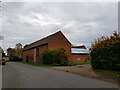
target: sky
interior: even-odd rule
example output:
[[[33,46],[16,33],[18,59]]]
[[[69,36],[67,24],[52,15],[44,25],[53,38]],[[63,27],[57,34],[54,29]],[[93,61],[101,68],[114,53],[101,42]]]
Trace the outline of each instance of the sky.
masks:
[[[25,44],[29,44],[33,42],[41,39],[60,30],[63,32],[63,33],[73,45],[83,45],[83,44],[88,48],[90,48],[91,44],[92,43],[98,38],[102,36],[109,35],[111,35],[113,31],[118,30],[118,3],[116,2],[3,2],[2,5],[2,34],[4,38],[2,45],[3,49],[5,50],[10,47],[14,48],[16,43],[20,43],[24,46]]]

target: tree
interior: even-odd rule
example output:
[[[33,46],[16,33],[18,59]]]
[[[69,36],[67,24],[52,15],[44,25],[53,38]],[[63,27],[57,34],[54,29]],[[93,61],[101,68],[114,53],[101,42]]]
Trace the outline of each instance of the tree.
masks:
[[[4,50],[0,47],[0,55],[1,53],[0,58],[1,58],[5,56]]]
[[[15,48],[9,48],[7,49],[7,53],[9,57],[10,60],[14,60],[17,61],[17,60],[14,59],[18,59],[18,62],[20,60],[22,59],[22,44],[21,43],[17,43],[15,46]]]
[[[7,49],[7,53],[8,55],[10,60],[12,60],[13,57],[15,53],[15,49],[13,48],[9,48]]]
[[[113,35],[104,37],[104,36],[95,41],[92,45],[91,52],[91,63],[93,68],[96,69],[109,69],[120,70],[120,33],[114,32]]]
[[[4,51],[0,46],[0,52],[3,53],[4,53]]]

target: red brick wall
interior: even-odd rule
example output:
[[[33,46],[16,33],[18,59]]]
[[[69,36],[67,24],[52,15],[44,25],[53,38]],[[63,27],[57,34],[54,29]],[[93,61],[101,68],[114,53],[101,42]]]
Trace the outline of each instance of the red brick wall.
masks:
[[[37,62],[36,59],[37,59],[36,56],[36,48],[32,49],[26,51],[23,51],[23,62],[26,62],[26,58],[28,55],[28,62],[32,62],[36,63]],[[45,45],[38,47],[39,49],[39,56],[38,63],[42,63],[42,54],[47,47],[47,45]]]
[[[72,55],[69,57],[68,58],[69,61],[81,62],[85,62],[86,60],[90,59],[90,55],[88,54],[84,55]]]
[[[30,49],[32,50],[23,51],[23,62],[26,62],[26,58],[28,55],[28,62],[35,62],[34,58],[35,52],[34,54],[34,49]]]
[[[40,46],[39,49],[39,53],[40,57],[39,60],[40,62],[38,63],[42,63],[42,55],[45,49],[47,49],[49,47],[46,45],[42,46]]]
[[[24,51],[23,52],[23,59],[24,63],[26,60],[26,56],[28,56],[28,61],[31,62],[35,62],[33,63],[39,62],[37,63],[42,63],[42,54],[46,48],[53,49],[65,48],[66,50],[67,55],[70,56],[71,56],[71,44],[64,35],[60,32],[56,34],[48,43],[48,46],[47,44],[39,47],[39,57],[37,60],[36,55],[36,48]]]
[[[48,46],[49,49],[54,49],[65,48],[66,50],[67,55],[70,56],[71,54],[71,46],[70,41],[69,43],[65,36],[61,33],[59,33],[55,35],[52,39],[52,40],[49,41]]]

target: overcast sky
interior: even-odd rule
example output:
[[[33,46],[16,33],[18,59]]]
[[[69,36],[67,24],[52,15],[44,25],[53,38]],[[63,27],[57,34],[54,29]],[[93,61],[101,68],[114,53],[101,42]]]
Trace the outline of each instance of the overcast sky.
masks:
[[[92,41],[93,43],[95,39],[104,35],[110,35],[114,30],[118,30],[118,3],[116,2],[55,2],[43,2],[4,2],[2,5],[2,25],[3,23],[2,31],[4,38],[3,44],[3,48],[6,49],[9,47],[15,47],[15,43],[20,43],[24,45],[28,44],[54,33],[60,30],[61,30],[68,39],[73,45],[79,45],[83,44],[87,46],[87,48],[90,48],[91,44]]]

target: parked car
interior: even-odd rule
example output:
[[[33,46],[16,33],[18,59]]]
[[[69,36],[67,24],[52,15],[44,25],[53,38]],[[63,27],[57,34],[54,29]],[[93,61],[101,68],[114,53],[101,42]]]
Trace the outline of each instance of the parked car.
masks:
[[[2,60],[2,65],[5,65],[6,63],[6,59],[4,57]]]

